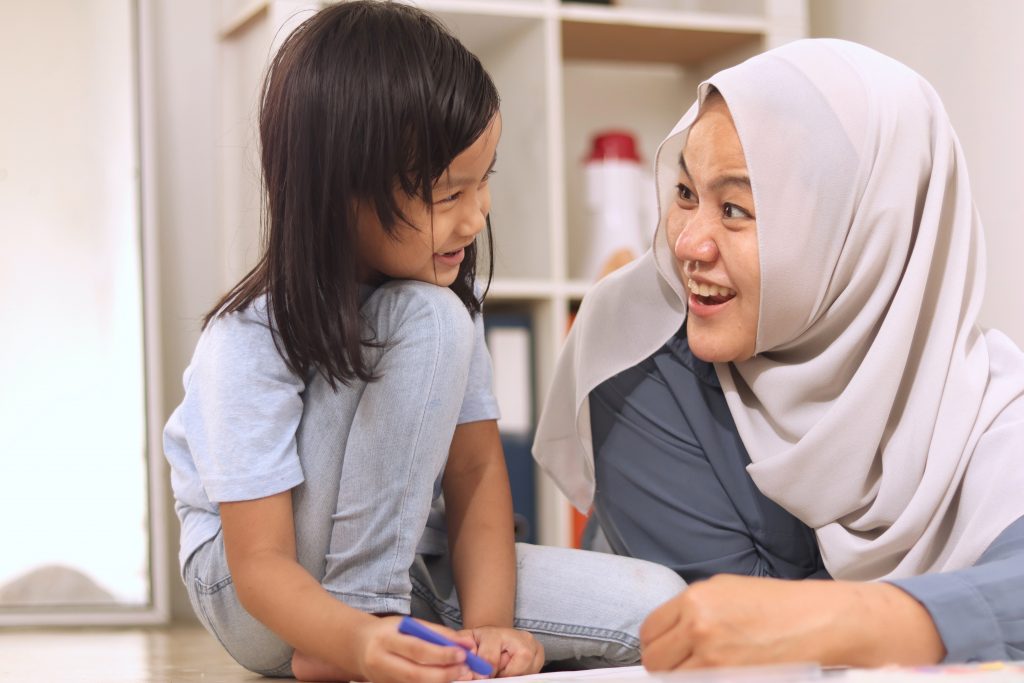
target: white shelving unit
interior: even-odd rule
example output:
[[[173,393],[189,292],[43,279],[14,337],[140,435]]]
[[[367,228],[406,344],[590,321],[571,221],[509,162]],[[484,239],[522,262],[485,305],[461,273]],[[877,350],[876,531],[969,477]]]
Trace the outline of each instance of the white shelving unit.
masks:
[[[527,310],[533,317],[536,397],[538,415],[574,308],[590,286],[579,278],[586,236],[581,165],[592,133],[606,128],[629,129],[638,139],[644,163],[650,168],[658,144],[694,99],[697,84],[716,71],[763,50],[807,35],[806,0],[680,0],[660,3],[686,9],[648,9],[637,0],[613,6],[551,0],[419,0],[413,3],[438,15],[488,69],[502,95],[503,137],[498,149],[498,172],[492,181],[495,270],[487,307]],[[234,282],[255,260],[258,245],[259,183],[255,128],[258,87],[270,55],[283,36],[321,3],[293,0],[222,0],[222,159],[221,212],[225,243],[231,256],[224,277],[226,286]],[[571,538],[570,507],[548,479],[538,477],[539,541],[551,545],[569,545]]]

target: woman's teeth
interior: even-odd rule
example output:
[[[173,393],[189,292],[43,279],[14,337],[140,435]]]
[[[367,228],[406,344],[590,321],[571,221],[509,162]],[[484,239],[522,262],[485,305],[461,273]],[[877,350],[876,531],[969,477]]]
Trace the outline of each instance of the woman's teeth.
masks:
[[[690,292],[704,297],[723,297],[730,298],[737,294],[733,290],[712,284],[699,284],[689,278],[687,285]]]

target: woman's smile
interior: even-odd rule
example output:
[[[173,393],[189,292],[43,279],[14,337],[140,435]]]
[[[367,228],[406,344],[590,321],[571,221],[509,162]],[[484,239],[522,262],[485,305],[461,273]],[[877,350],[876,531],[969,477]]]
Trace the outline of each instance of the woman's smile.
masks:
[[[709,317],[724,309],[737,295],[736,291],[728,287],[711,282],[696,280],[692,277],[687,277],[684,282],[689,294],[688,299],[689,310],[698,317]]]

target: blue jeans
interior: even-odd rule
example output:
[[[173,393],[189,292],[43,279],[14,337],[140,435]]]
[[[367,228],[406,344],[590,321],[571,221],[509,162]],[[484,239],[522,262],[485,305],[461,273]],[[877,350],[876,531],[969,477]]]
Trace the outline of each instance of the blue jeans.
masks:
[[[477,336],[466,308],[450,290],[420,282],[390,282],[374,292],[362,308],[368,332],[386,344],[368,350],[368,360],[379,380],[370,383],[354,382],[335,391],[319,375],[309,383],[303,397],[304,409],[296,437],[305,482],[292,491],[298,562],[340,601],[365,612],[410,614],[459,628],[461,617],[441,528],[441,503],[436,494],[461,409]],[[582,667],[632,664],[639,660],[637,632],[645,614],[685,586],[673,571],[639,560],[589,552],[518,544],[517,551],[516,626],[532,632],[544,646],[549,660],[574,660]],[[238,600],[227,565],[221,533],[194,552],[185,565],[184,576],[190,600],[201,621],[243,667],[268,676],[290,676],[291,648],[246,612]]]

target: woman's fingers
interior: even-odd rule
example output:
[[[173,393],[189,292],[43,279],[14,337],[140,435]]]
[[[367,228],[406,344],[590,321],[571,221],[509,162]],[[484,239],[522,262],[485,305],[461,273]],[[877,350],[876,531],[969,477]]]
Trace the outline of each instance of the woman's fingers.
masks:
[[[663,634],[662,636],[643,645],[641,658],[643,666],[650,671],[669,671],[679,668],[690,657],[692,650],[687,638],[683,636],[681,628]]]
[[[642,647],[649,643],[661,637],[678,623],[682,617],[681,594],[663,604],[650,613],[641,626],[639,633]]]
[[[642,625],[640,630],[642,659],[643,666],[651,671],[666,671],[678,668],[692,653],[693,643],[687,627],[687,615],[684,594],[680,594],[653,611]]]

